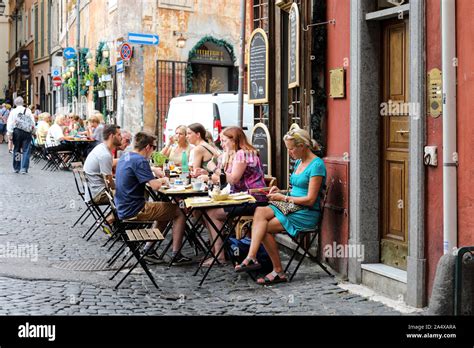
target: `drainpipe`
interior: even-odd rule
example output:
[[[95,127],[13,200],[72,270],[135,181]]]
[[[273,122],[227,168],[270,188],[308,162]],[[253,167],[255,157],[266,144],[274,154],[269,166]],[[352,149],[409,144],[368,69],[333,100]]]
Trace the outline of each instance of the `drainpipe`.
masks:
[[[458,162],[456,121],[457,117],[456,100],[457,96],[456,83],[456,69],[457,65],[456,50],[456,0],[441,0],[442,55],[443,89],[443,248],[444,254],[451,252],[457,247],[457,166]]]

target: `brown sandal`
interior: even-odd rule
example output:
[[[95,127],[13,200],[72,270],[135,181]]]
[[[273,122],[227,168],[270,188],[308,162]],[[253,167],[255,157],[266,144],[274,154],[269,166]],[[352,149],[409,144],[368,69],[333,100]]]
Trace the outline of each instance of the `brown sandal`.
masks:
[[[263,278],[261,278],[257,279],[257,283],[261,285],[268,285],[280,283],[284,282],[288,282],[288,280],[284,273],[280,273],[280,274],[274,271],[272,271],[272,272],[268,274]],[[271,279],[267,276],[271,276],[269,275],[273,276],[273,279]]]
[[[251,259],[253,258],[246,257],[243,262],[239,265],[236,265],[235,267],[235,271],[238,273],[252,271],[260,269],[263,266],[255,259]],[[248,261],[246,264],[245,261]]]

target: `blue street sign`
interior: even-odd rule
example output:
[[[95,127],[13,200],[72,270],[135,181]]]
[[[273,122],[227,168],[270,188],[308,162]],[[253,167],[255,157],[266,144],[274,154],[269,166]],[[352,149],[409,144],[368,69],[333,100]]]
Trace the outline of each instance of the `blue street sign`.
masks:
[[[64,51],[63,54],[66,59],[72,59],[76,57],[76,53],[75,49],[71,47],[67,47]]]
[[[128,33],[128,40],[129,42],[134,44],[149,45],[158,45],[159,41],[159,36],[157,35],[152,34],[134,33]]]
[[[124,64],[123,60],[119,60],[121,61],[117,61],[116,65],[116,69],[117,73],[123,73],[124,71]]]

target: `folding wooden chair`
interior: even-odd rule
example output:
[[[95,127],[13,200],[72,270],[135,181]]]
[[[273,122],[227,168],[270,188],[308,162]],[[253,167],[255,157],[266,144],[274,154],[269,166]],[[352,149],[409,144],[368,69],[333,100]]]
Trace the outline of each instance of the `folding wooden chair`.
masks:
[[[117,284],[115,287],[116,290],[139,264],[145,272],[155,287],[159,290],[159,288],[144,259],[149,252],[154,249],[154,245],[147,249],[141,252],[142,247],[148,242],[156,243],[163,240],[164,238],[161,232],[158,228],[150,228],[154,221],[140,221],[132,219],[126,220],[120,220],[112,197],[108,191],[105,192],[109,200],[112,211],[116,219],[114,223],[115,227],[124,243],[122,247],[115,253],[109,261],[109,265],[112,265],[118,258],[123,250],[128,247],[132,254],[123,262],[121,266],[112,276],[110,280],[114,279],[131,260],[134,256],[137,261]]]
[[[298,262],[289,279],[291,281],[296,274],[301,264],[306,256],[307,255],[323,269],[329,276],[333,276],[327,269],[318,259],[318,255],[312,255],[310,252],[311,247],[312,247],[315,240],[319,237],[321,230],[324,212],[327,199],[329,195],[330,190],[333,186],[333,182],[331,182],[329,188],[323,187],[322,194],[320,214],[320,218],[315,228],[300,231],[296,237],[289,235],[293,241],[297,246],[293,252],[290,259],[287,264],[285,268],[284,272],[287,273],[293,261],[299,253],[300,247],[303,251],[303,254]]]

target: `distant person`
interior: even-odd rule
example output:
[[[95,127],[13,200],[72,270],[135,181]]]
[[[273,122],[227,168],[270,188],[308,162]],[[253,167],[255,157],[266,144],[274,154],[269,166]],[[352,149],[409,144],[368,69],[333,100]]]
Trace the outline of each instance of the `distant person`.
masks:
[[[22,97],[17,97],[14,102],[17,107],[10,113],[7,124],[7,130],[12,136],[14,148],[13,149],[13,169],[15,173],[27,174],[29,168],[31,141],[32,143],[32,135],[35,130],[35,121],[30,109],[26,108],[24,105],[24,101]]]
[[[36,136],[36,143],[39,145],[44,145],[46,141],[46,137],[49,129],[51,127],[52,119],[51,115],[49,113],[45,112],[45,113],[40,114],[38,118],[39,120],[37,125]]]
[[[64,135],[63,128],[65,124],[65,120],[66,116],[60,114],[56,116],[54,124],[49,128],[47,133],[46,140],[46,147],[50,148],[54,151],[71,151],[72,149],[70,145],[64,143],[65,140],[71,140],[72,138]]]
[[[7,108],[7,104],[3,103],[0,110],[0,144],[2,144],[4,143],[7,126],[7,123],[9,115],[9,109]]]

